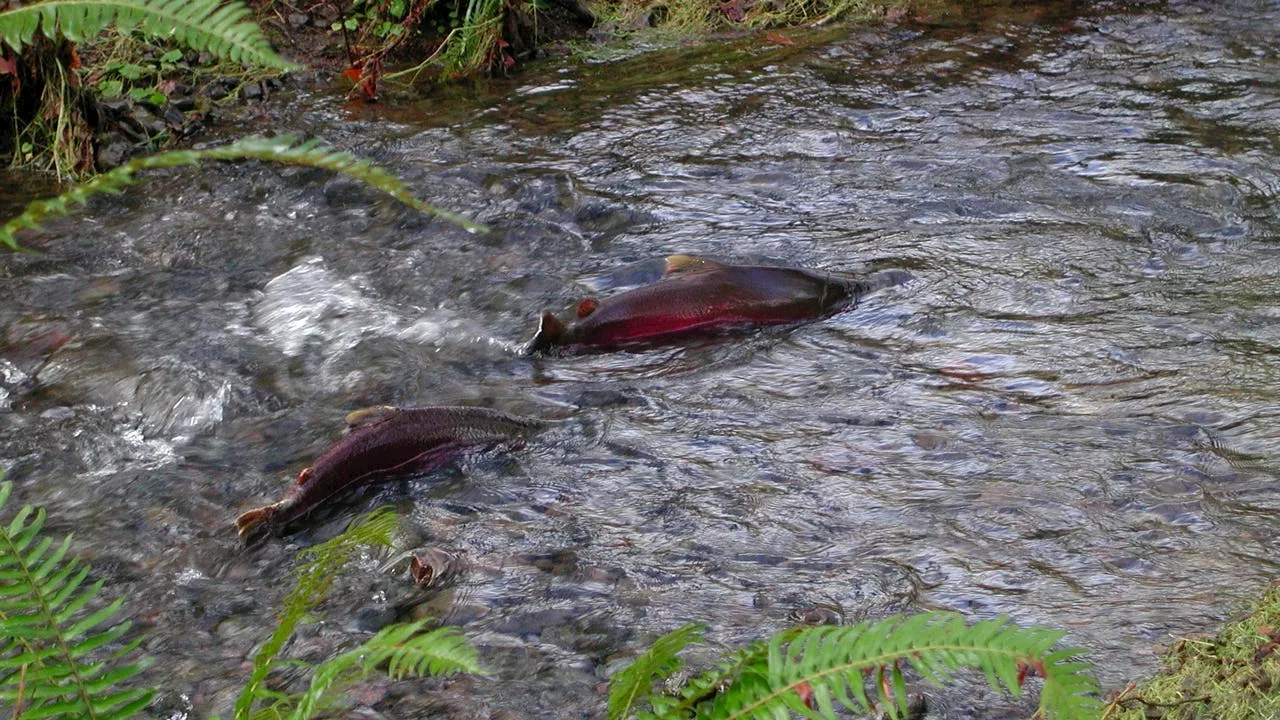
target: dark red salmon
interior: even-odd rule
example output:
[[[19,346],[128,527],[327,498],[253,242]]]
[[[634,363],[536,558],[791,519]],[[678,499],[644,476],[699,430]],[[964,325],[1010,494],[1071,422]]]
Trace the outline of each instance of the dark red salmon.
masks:
[[[432,470],[470,448],[525,437],[542,426],[541,422],[484,408],[462,407],[404,408],[378,407],[354,412],[347,416],[348,433],[317,456],[312,466],[303,470],[282,501],[241,514],[236,521],[237,532],[243,537],[262,525],[276,532],[338,494],[373,482]]]
[[[559,345],[589,349],[606,349],[635,344],[658,344],[693,334],[767,325],[792,323],[826,316],[855,304],[868,286],[852,279],[802,269],[753,265],[732,265],[681,255],[667,257],[667,274],[659,281],[602,301],[587,299],[578,304],[578,318],[566,325],[544,310],[537,333],[526,347],[526,353],[542,352]]]

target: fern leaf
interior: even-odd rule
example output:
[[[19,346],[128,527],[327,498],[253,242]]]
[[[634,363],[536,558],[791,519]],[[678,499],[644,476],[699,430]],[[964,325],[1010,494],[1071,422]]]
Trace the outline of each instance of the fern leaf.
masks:
[[[1054,649],[1062,634],[1045,628],[1018,628],[1003,617],[970,625],[954,613],[928,613],[842,627],[827,626],[784,630],[765,643],[756,643],[735,654],[715,669],[701,674],[685,686],[679,702],[647,695],[654,714],[661,718],[780,719],[795,714],[812,718],[835,719],[840,708],[863,712],[873,711],[873,694],[890,717],[898,718],[907,712],[907,690],[902,668],[907,663],[933,682],[945,682],[961,668],[979,668],[996,689],[1018,694],[1024,667],[1035,667],[1044,678],[1038,715],[1051,720],[1079,720],[1096,717],[1098,684],[1088,673],[1091,666],[1074,660],[1081,652],[1077,649]],[[614,706],[614,693],[630,687],[634,679],[611,688],[610,720],[640,714],[634,704]],[[655,676],[669,675],[679,665],[668,665],[643,674],[647,687]],[[864,686],[869,676],[876,686],[872,694]]]
[[[652,646],[633,661],[629,666],[612,677],[609,684],[608,715],[609,720],[620,720],[629,716],[637,703],[642,702],[652,694],[654,681],[670,676],[684,664],[678,653],[691,643],[701,640],[704,632],[702,625],[690,623],[658,639]]]
[[[39,536],[45,514],[26,505],[7,526],[0,526],[0,641],[0,671],[10,671],[0,676],[0,700],[22,705],[20,716],[32,720],[47,718],[85,718],[107,720],[126,717],[149,704],[154,693],[144,689],[119,689],[119,685],[140,673],[144,664],[120,664],[122,656],[137,646],[135,642],[105,659],[92,659],[108,646],[115,645],[131,626],[127,621],[116,621],[123,602],[122,598],[86,615],[82,610],[98,595],[103,582],[83,585],[89,569],[68,555],[70,537],[55,546],[52,539]],[[12,485],[0,482],[0,510],[9,497]]]
[[[771,718],[794,706],[799,687],[806,686],[820,699],[833,694],[850,710],[868,711],[872,709],[863,687],[865,672],[872,672],[880,699],[892,718],[906,712],[906,690],[899,663],[910,663],[925,675],[944,680],[961,667],[979,667],[996,687],[1015,694],[1020,691],[1019,670],[1023,663],[1044,669],[1045,679],[1040,708],[1045,717],[1067,720],[1089,717],[1096,709],[1096,682],[1085,673],[1087,665],[1067,661],[1076,651],[1048,653],[1061,634],[1038,628],[1022,630],[1003,618],[966,625],[961,617],[948,613],[930,613],[906,619],[900,617],[848,627],[821,627],[802,630],[782,647],[767,654],[765,667],[756,668],[768,681],[766,688],[731,685],[715,698],[715,713],[723,718]],[[834,710],[819,699],[820,717],[834,717]]]
[[[236,703],[233,715],[234,720],[250,720],[254,715],[253,707],[259,700],[289,703],[287,699],[283,700],[264,687],[265,681],[285,643],[310,611],[321,602],[338,571],[362,545],[390,546],[392,535],[397,525],[396,516],[390,508],[381,508],[358,519],[341,535],[299,553],[299,559],[304,562],[294,573],[297,578],[295,588],[285,599],[280,620],[274,632],[254,657],[252,674]]]
[[[293,720],[306,720],[334,707],[351,684],[371,674],[386,663],[388,675],[397,680],[410,675],[421,677],[462,673],[483,674],[474,648],[456,628],[446,627],[422,632],[432,620],[428,618],[416,622],[393,625],[383,629],[356,648],[329,659],[316,667],[308,690],[297,699],[289,718]]]
[[[246,19],[250,10],[239,1],[224,4],[219,0],[45,0],[33,4],[0,12],[0,37],[18,53],[34,39],[37,28],[53,40],[61,36],[78,43],[93,37],[112,23],[124,31],[138,26],[151,35],[171,38],[199,51],[206,51],[220,58],[247,64],[289,70],[298,67],[279,57],[273,50],[258,25]]]
[[[136,174],[145,170],[195,165],[205,161],[255,159],[315,167],[347,175],[375,187],[406,205],[456,224],[470,232],[481,232],[488,229],[460,216],[419,200],[402,182],[383,169],[353,155],[324,146],[316,139],[299,142],[291,136],[268,138],[254,136],[239,140],[228,145],[200,150],[181,150],[136,159],[73,187],[53,198],[34,201],[28,205],[24,212],[0,226],[0,242],[15,250],[21,249],[15,236],[23,229],[37,229],[47,218],[69,215],[72,205],[84,205],[91,197],[101,194],[115,194],[140,181]]]
[[[442,627],[423,632],[430,619],[396,625],[385,628],[363,645],[365,669],[370,672],[383,664],[387,663],[387,674],[395,680],[409,676],[435,676],[460,673],[485,674],[478,662],[477,652],[456,627]]]

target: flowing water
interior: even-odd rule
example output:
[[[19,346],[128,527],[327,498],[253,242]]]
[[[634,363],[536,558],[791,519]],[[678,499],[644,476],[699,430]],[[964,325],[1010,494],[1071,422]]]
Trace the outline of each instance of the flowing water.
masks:
[[[1061,627],[1113,687],[1155,666],[1152,646],[1173,634],[1208,630],[1277,574],[1280,434],[1280,67],[1276,4],[1254,0],[1029,9],[908,27],[846,30],[780,47],[758,36],[707,49],[656,53],[621,61],[552,67],[390,108],[344,109],[331,97],[302,98],[290,129],[318,134],[385,164],[427,197],[490,225],[474,236],[322,172],[256,165],[218,166],[164,177],[50,229],[40,255],[4,256],[0,303],[0,460],[21,501],[47,505],[53,532],[76,532],[76,547],[147,634],[165,717],[226,716],[252,650],[271,629],[297,549],[335,534],[351,517],[386,501],[398,505],[413,543],[458,552],[469,569],[437,608],[475,640],[492,675],[427,683],[368,682],[352,696],[380,717],[599,717],[604,679],[661,632],[704,619],[715,643],[740,644],[800,619],[854,620],[933,607]],[[801,327],[655,350],[533,359],[518,356],[540,310],[652,280],[660,257],[672,251],[894,277],[853,311]],[[344,413],[366,405],[476,404],[565,421],[523,447],[478,454],[454,468],[353,497],[291,535],[246,549],[231,528],[236,513],[277,499],[308,459],[339,435]],[[368,557],[339,582],[320,616],[289,648],[292,656],[318,660],[387,621],[407,580]],[[1020,706],[983,696],[980,683],[934,696],[934,717],[1001,716]]]

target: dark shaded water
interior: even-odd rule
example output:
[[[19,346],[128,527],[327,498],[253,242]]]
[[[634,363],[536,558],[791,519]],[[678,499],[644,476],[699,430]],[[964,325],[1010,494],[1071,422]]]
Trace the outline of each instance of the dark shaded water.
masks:
[[[5,256],[0,298],[0,460],[23,501],[48,505],[54,530],[77,532],[76,550],[121,591],[148,632],[168,715],[227,714],[250,652],[270,628],[295,551],[381,501],[397,502],[419,543],[459,550],[471,565],[448,610],[483,650],[491,678],[366,686],[359,697],[390,719],[431,709],[457,717],[600,716],[604,676],[655,636],[693,618],[709,621],[716,642],[746,642],[808,613],[854,619],[929,606],[1058,626],[1089,651],[1107,685],[1154,667],[1151,645],[1177,633],[1207,630],[1277,574],[1280,359],[1280,67],[1274,3],[1235,1],[1090,8],[1085,15],[990,18],[981,23],[850,33],[816,45],[773,49],[756,38],[728,48],[537,72],[494,86],[468,105],[456,95],[359,117],[315,99],[296,124],[389,165],[428,197],[492,225],[474,237],[317,172],[254,166],[222,167],[171,177],[56,228],[43,256]],[[543,306],[560,310],[581,295],[643,280],[668,251],[779,261],[836,271],[909,271],[912,280],[880,291],[853,312],[798,329],[691,347],[531,361],[514,354]],[[370,404],[484,404],[569,422],[518,452],[477,456],[454,471],[389,486],[288,539],[246,552],[230,525],[237,512],[276,499],[306,460],[336,436],[345,412]],[[324,617],[291,647],[298,657],[321,658],[377,623],[405,583],[370,557],[337,586]],[[1005,712],[973,689],[940,697],[937,716],[992,716]]]

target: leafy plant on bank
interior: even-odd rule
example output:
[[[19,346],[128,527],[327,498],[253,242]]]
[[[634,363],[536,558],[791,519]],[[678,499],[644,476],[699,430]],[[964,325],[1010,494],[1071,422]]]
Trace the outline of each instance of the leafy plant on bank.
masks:
[[[314,167],[344,174],[369,184],[411,207],[454,223],[472,232],[485,230],[484,226],[476,224],[460,216],[419,200],[399,179],[368,161],[323,145],[319,139],[300,141],[290,135],[267,138],[252,136],[223,146],[198,150],[175,151],[134,159],[116,168],[70,188],[56,197],[31,202],[23,213],[0,225],[0,242],[13,250],[20,249],[16,234],[25,229],[38,229],[48,218],[68,215],[75,206],[86,204],[91,197],[101,194],[114,194],[142,180],[138,173],[146,170],[194,165],[211,160],[235,160],[254,159]]]
[[[104,580],[88,583],[89,568],[68,554],[72,539],[69,535],[59,543],[41,535],[46,513],[25,505],[0,531],[0,702],[13,708],[13,717],[109,720],[127,718],[148,705],[154,694],[153,690],[121,688],[121,684],[140,673],[146,663],[129,663],[124,660],[142,639],[120,644],[132,623],[117,618],[124,598],[103,605],[98,599]],[[12,491],[11,482],[0,483],[0,511]]]
[[[276,55],[257,24],[246,19],[250,10],[240,2],[223,3],[219,0],[46,0],[0,12],[0,37],[15,51],[21,53],[39,31],[51,40],[65,38],[74,42],[84,42],[110,26],[127,30],[136,27],[151,35],[172,38],[197,51],[204,51],[233,61],[288,70],[297,67]]]
[[[274,52],[259,27],[247,18],[250,10],[242,3],[217,0],[43,0],[0,12],[0,141],[7,137],[13,164],[35,166],[66,177],[92,170],[94,160],[90,102],[80,81],[80,60],[75,45],[93,39],[106,28],[135,29],[148,35],[166,39],[219,58],[251,66],[287,70],[296,68]]]
[[[540,0],[510,3],[499,0],[450,0],[438,3],[434,0],[353,0],[340,19],[332,23],[331,29],[342,32],[347,45],[351,67],[342,74],[356,82],[353,92],[367,99],[376,99],[381,80],[410,76],[415,78],[429,67],[434,67],[441,79],[450,80],[497,67],[506,69],[514,65],[514,58],[505,50],[509,45],[503,37],[503,22],[507,12],[517,12],[514,7],[524,7],[533,13],[537,12]],[[392,73],[383,73],[383,62],[414,33],[421,30],[434,34],[438,41],[429,56],[412,67]]]
[[[610,681],[608,715],[611,720],[630,718],[716,718],[720,720],[755,718],[784,718],[792,713],[813,718],[836,718],[838,708],[867,712],[879,707],[895,718],[907,715],[907,696],[903,668],[909,666],[934,683],[945,683],[960,668],[980,669],[993,689],[1020,695],[1025,679],[1033,671],[1043,679],[1038,714],[1050,720],[1079,720],[1098,717],[1097,683],[1088,673],[1089,665],[1073,660],[1081,651],[1075,648],[1053,649],[1064,633],[1040,627],[1018,628],[1003,617],[970,625],[955,613],[935,612],[906,617],[901,616],[849,626],[820,626],[785,630],[728,656],[716,667],[695,676],[675,695],[656,691],[654,687],[683,668],[680,651],[703,638],[698,625],[687,625],[665,636]]]
[[[121,720],[135,716],[153,700],[154,690],[121,687],[149,663],[124,661],[142,640],[120,643],[132,625],[116,618],[125,600],[121,598],[95,609],[104,580],[85,585],[90,569],[69,555],[70,536],[59,544],[41,535],[45,512],[25,505],[7,525],[0,525],[0,677],[0,702],[11,708],[14,719]],[[312,673],[306,690],[291,694],[267,688],[266,679],[282,662],[280,652],[295,630],[324,599],[338,573],[363,546],[389,546],[398,519],[388,507],[358,519],[339,537],[300,552],[295,587],[287,597],[276,629],[254,657],[252,673],[235,707],[234,720],[262,717],[308,720],[339,709],[346,689],[382,669],[393,678],[481,671],[475,650],[455,627],[427,629],[428,620],[388,626],[355,648],[315,665],[290,661],[291,666],[305,665]],[[12,484],[0,482],[0,511],[10,495]]]

